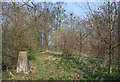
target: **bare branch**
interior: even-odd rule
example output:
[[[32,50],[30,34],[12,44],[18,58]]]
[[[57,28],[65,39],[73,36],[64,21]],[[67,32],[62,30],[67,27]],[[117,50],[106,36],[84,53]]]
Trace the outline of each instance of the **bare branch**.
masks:
[[[33,8],[31,9],[37,10],[35,8],[27,4],[26,3],[27,6]],[[24,1],[24,3],[25,3],[25,2]]]
[[[119,43],[118,45],[114,46],[113,49],[119,47],[120,45]]]
[[[27,4],[30,0],[27,1],[27,2],[22,5],[17,7],[18,8],[23,6]]]

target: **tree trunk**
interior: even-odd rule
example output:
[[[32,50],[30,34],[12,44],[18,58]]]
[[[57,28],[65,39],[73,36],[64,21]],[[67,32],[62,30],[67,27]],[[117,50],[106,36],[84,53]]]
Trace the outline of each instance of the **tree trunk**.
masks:
[[[40,33],[40,47],[42,50],[43,45],[42,47],[42,30]]]
[[[82,51],[82,35],[80,31],[80,54]]]
[[[23,73],[28,74],[30,72],[30,68],[29,61],[27,55],[27,51],[20,51],[19,53],[17,65],[17,72],[19,73]]]
[[[110,28],[110,40],[109,45],[110,43],[109,54],[109,69],[108,74],[112,74],[112,62],[113,50],[113,40],[112,42],[113,35],[113,27],[111,14],[112,12],[111,11],[110,2],[108,2],[108,6],[109,18],[109,22],[110,26],[109,24]]]
[[[47,29],[45,27],[44,34],[44,48],[45,50],[48,46],[48,38]]]
[[[118,44],[120,44],[120,35],[119,37],[120,33],[120,0],[118,3]],[[120,72],[120,56],[119,51],[120,53],[120,46],[118,46],[118,72]]]

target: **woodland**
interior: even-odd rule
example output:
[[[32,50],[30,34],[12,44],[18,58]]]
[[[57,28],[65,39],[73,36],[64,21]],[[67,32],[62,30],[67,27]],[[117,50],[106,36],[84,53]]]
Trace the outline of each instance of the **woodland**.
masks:
[[[97,4],[98,8],[93,10],[89,2],[85,2],[87,5],[87,9],[83,9],[80,5],[76,3],[77,6],[79,6],[79,10],[83,10],[86,16],[84,17],[77,16],[74,12],[69,14],[64,7],[68,3],[64,2],[32,2],[28,1],[24,2],[2,2],[2,59],[2,79],[5,80],[120,80],[120,39],[119,35],[120,31],[120,2],[117,1],[111,2],[109,0],[102,3]],[[22,74],[16,73],[16,69],[19,51],[27,51],[30,65],[30,74]],[[93,2],[96,3],[98,2]]]

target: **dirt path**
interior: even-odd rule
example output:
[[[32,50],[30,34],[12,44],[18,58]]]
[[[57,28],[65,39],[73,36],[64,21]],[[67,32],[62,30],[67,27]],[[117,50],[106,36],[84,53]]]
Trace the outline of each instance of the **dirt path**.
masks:
[[[62,54],[62,52],[55,52],[47,50],[43,52],[40,53],[48,53],[46,52],[53,54],[63,55]]]

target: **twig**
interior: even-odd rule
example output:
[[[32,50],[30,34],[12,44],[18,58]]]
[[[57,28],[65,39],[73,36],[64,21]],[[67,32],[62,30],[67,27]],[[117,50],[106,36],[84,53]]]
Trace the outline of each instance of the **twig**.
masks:
[[[10,71],[10,75],[13,77],[10,79],[14,79],[15,77]]]
[[[27,2],[22,5],[17,7],[17,8],[21,7],[25,5],[30,1],[28,0]]]

